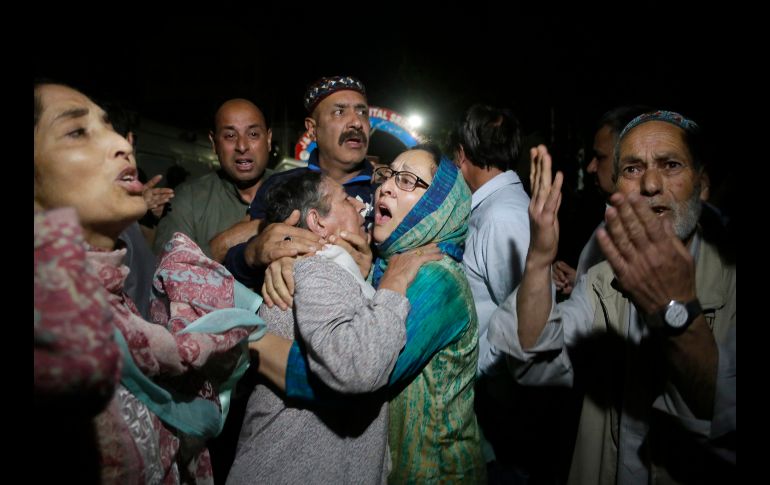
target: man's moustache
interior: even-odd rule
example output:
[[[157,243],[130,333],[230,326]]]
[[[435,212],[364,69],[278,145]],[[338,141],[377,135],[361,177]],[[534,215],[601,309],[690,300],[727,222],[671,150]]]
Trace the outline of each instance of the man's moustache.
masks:
[[[340,137],[339,142],[340,147],[345,141],[354,138],[359,138],[363,144],[367,144],[367,138],[365,134],[361,131],[351,131],[343,133]]]

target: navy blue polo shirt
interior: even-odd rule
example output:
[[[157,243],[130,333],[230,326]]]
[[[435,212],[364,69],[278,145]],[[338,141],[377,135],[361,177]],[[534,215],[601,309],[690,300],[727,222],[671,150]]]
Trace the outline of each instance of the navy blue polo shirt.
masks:
[[[301,167],[274,174],[263,183],[248,209],[248,213],[252,219],[265,219],[265,201],[267,192],[277,183],[284,179],[310,171],[322,171],[318,165],[318,148],[312,151],[306,167]],[[264,275],[262,271],[255,271],[246,264],[245,257],[245,249],[248,241],[232,247],[228,250],[224,263],[225,267],[233,274],[236,279],[245,285],[254,288],[261,286]],[[372,165],[366,160],[362,160],[363,167],[360,174],[344,183],[343,187],[350,196],[358,196],[366,203],[373,204],[373,196],[376,186],[371,183],[373,171]]]

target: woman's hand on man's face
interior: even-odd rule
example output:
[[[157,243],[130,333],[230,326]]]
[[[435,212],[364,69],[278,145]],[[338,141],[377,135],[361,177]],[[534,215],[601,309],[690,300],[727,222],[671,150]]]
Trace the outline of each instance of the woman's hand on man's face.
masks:
[[[369,234],[364,237],[347,231],[343,231],[337,236],[333,235],[328,238],[330,243],[338,245],[347,251],[352,257],[358,266],[364,278],[366,278],[371,268],[373,255],[372,254],[370,243],[371,238]]]

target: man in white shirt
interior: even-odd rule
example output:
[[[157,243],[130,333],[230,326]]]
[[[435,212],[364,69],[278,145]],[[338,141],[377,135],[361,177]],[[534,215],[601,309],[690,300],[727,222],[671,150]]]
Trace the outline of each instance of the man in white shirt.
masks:
[[[505,357],[487,340],[487,330],[490,317],[521,280],[530,236],[528,210],[530,200],[517,173],[512,170],[516,165],[520,149],[520,134],[519,123],[512,110],[476,104],[468,108],[450,136],[449,148],[472,193],[472,205],[463,263],[473,296],[479,323],[479,357],[477,375],[475,409],[484,434],[483,449],[488,466],[489,483],[507,483],[520,480],[531,473],[530,464],[519,446],[521,415],[521,405],[533,401],[526,396],[531,390],[517,386],[505,367]]]
[[[510,110],[475,104],[467,110],[462,122],[452,133],[450,142],[455,154],[455,161],[472,193],[472,205],[463,263],[473,295],[479,320],[479,374],[494,372],[492,368],[500,359],[496,350],[490,346],[486,338],[487,324],[492,313],[520,281],[529,244],[529,228],[528,207],[530,200],[518,175],[511,168],[515,166],[520,148],[519,122]]]
[[[508,361],[519,382],[530,385],[573,385],[586,390],[568,483],[666,484],[671,483],[728,483],[735,477],[736,287],[735,263],[710,238],[698,222],[706,190],[703,167],[703,134],[695,123],[674,112],[658,111],[636,117],[620,133],[614,161],[616,192],[609,200],[605,227],[597,230],[597,240],[607,259],[580,277],[569,299],[556,305],[550,273],[559,238],[558,209],[563,176],[559,172],[551,183],[551,159],[543,145],[531,150],[533,199],[530,209],[533,231],[522,282],[489,320],[489,341],[511,356]]]

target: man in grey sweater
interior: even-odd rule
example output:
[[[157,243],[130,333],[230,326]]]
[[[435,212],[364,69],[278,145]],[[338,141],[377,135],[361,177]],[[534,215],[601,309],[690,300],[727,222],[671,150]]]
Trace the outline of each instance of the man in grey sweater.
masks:
[[[405,323],[410,307],[404,294],[423,262],[441,259],[436,246],[398,255],[390,263],[377,291],[364,281],[360,270],[352,258],[338,246],[328,245],[314,256],[297,261],[294,268],[295,290],[293,311],[263,305],[259,312],[273,334],[302,342],[313,375],[336,394],[329,398],[348,403],[327,408],[290,401],[273,386],[260,381],[250,396],[234,462],[226,483],[386,483],[390,467],[387,439],[388,420],[386,399],[374,395],[354,397],[348,394],[369,393],[385,386],[399,354],[406,341]],[[340,184],[317,172],[307,172],[274,186],[268,197],[268,219],[283,220],[296,208],[301,212],[300,225],[325,238],[347,231],[365,240],[369,237],[364,230],[363,203],[347,195]]]

